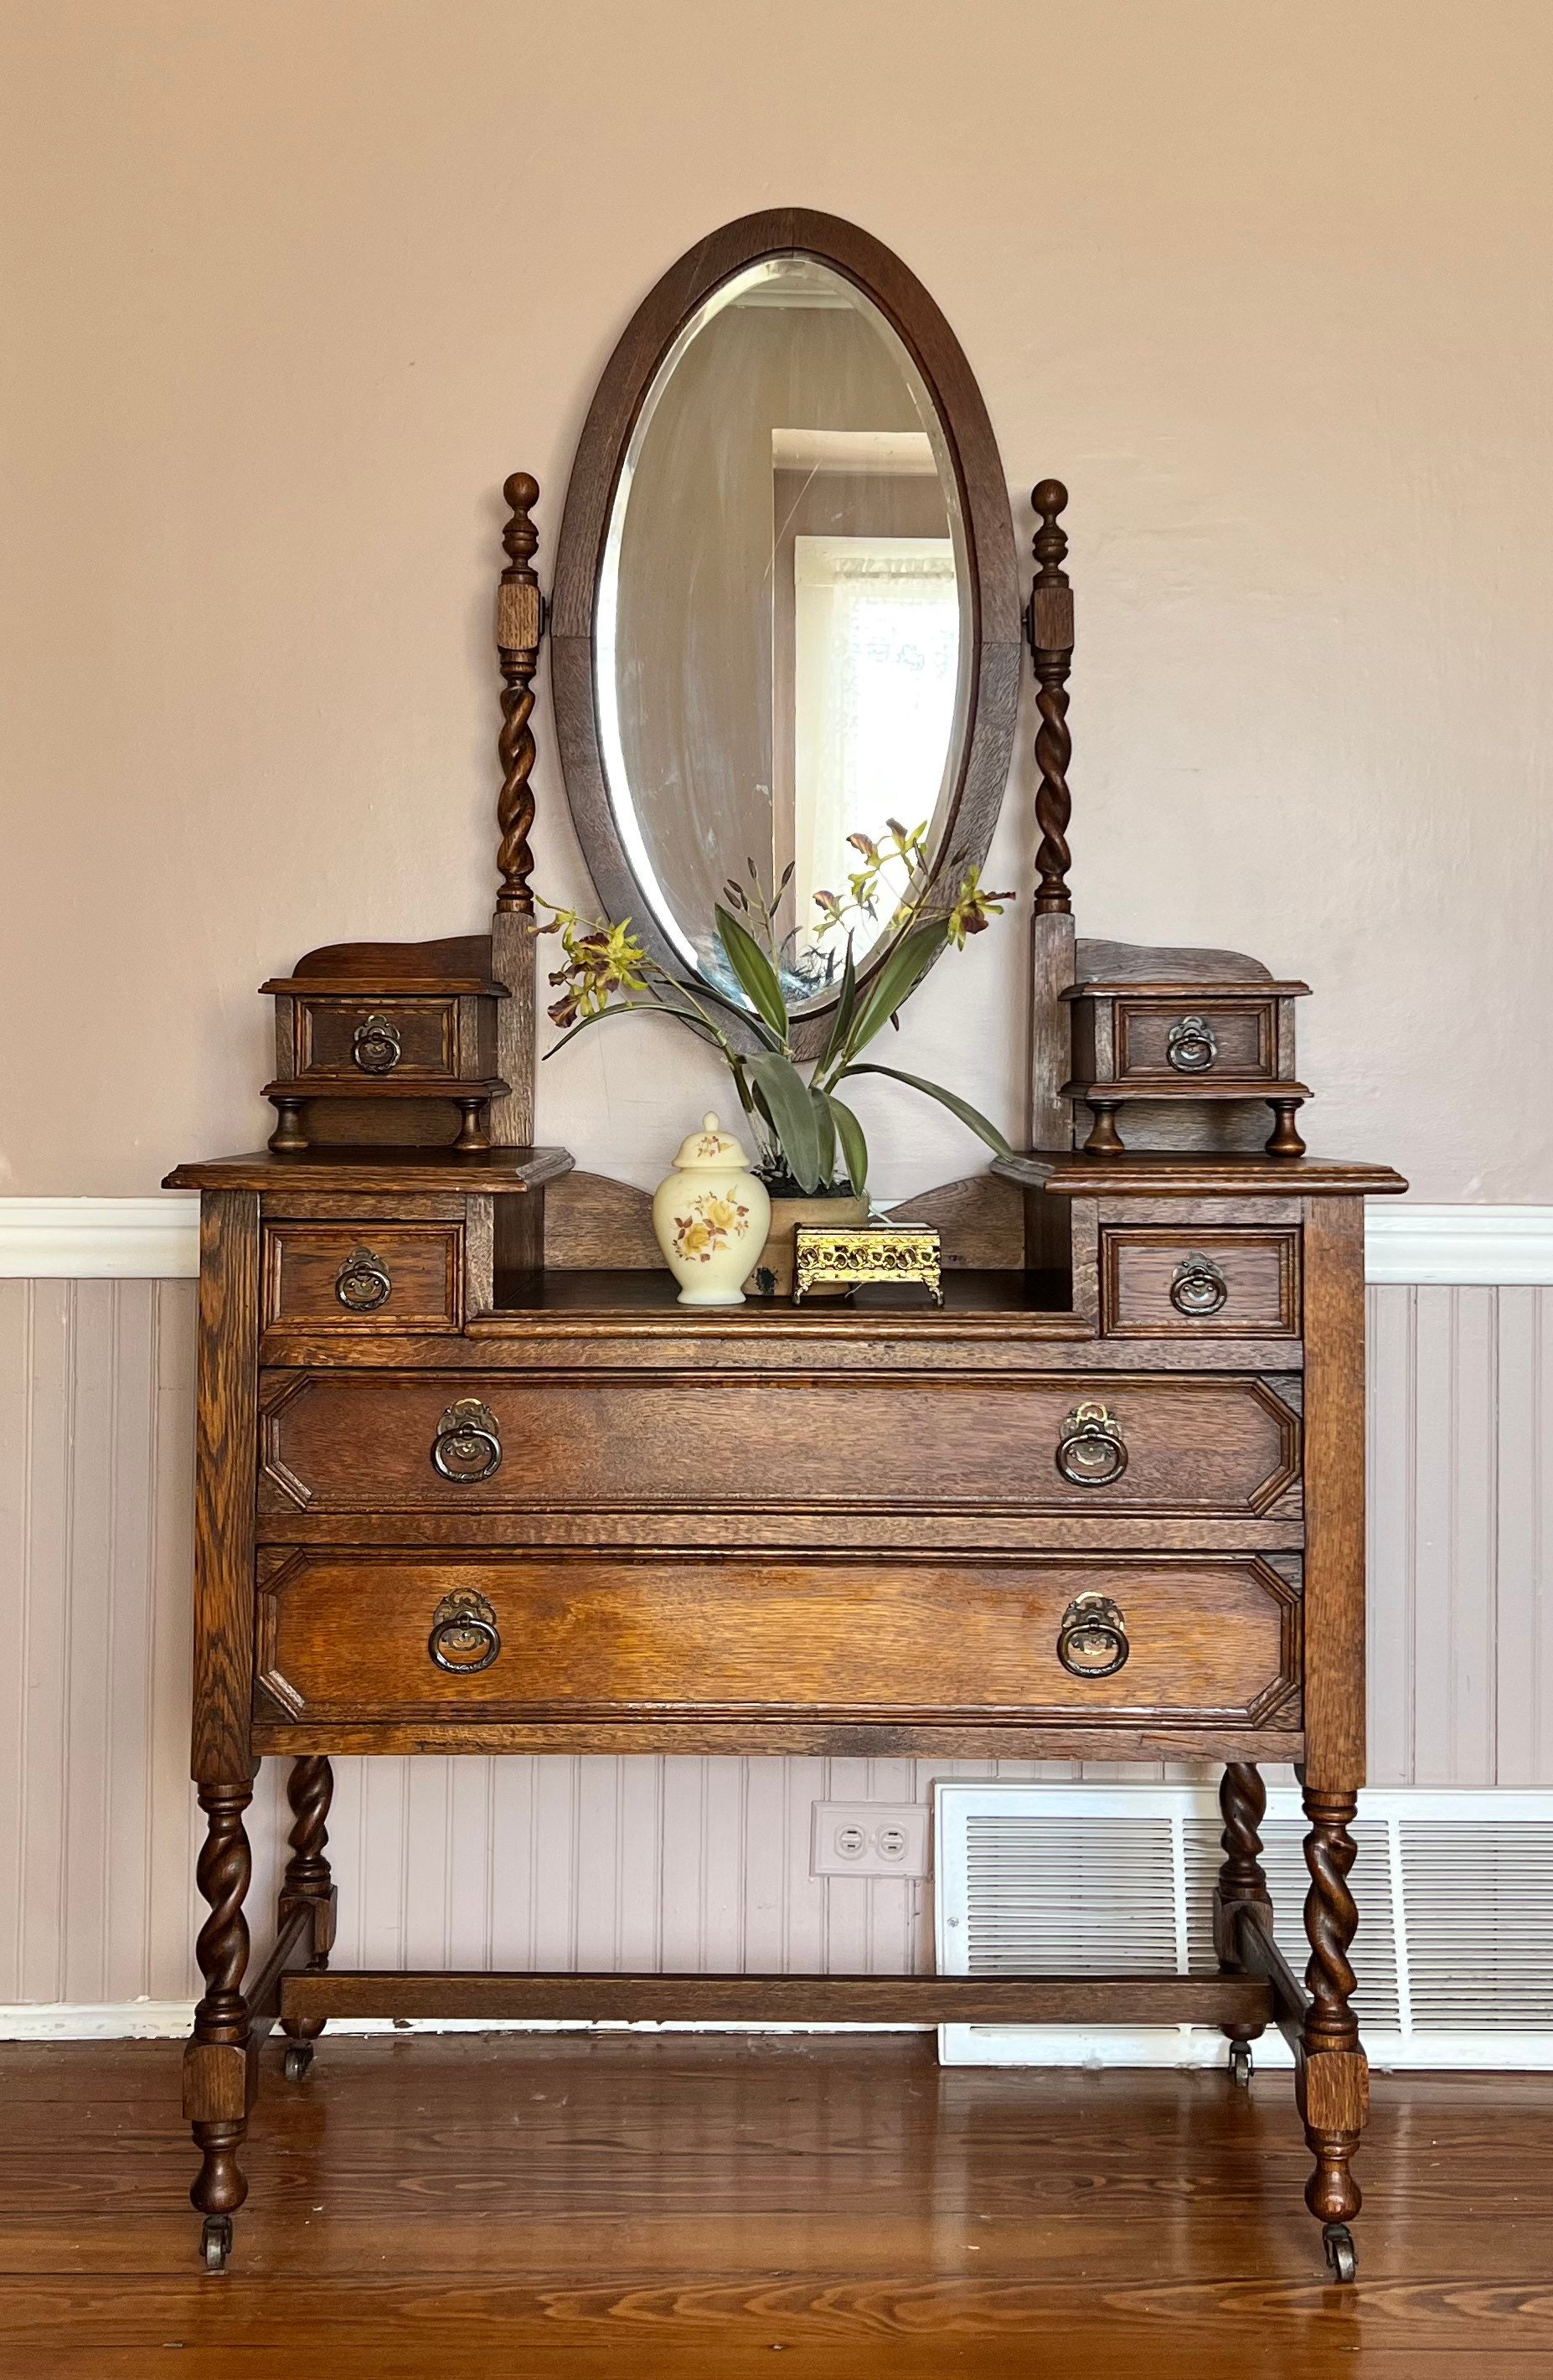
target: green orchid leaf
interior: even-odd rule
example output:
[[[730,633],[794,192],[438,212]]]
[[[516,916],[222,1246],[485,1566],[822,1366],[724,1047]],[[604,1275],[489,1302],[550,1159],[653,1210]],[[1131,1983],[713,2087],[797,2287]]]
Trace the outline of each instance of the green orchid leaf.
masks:
[[[968,1102],[940,1087],[897,1069],[871,1062],[847,1067],[846,1074],[877,1074],[899,1081],[934,1099],[942,1104],[998,1154],[1006,1158],[1013,1154],[1010,1145],[995,1125]]]
[[[849,933],[846,943],[843,974],[837,1009],[820,1062],[821,1069],[830,1064],[845,1046],[855,1013],[857,991],[852,937]]]
[[[710,1003],[753,1030],[766,1046],[772,1049],[781,1047],[780,1037],[772,1032],[763,1017],[754,1012],[746,1005],[734,1001],[698,978],[693,985],[669,978],[671,988],[681,995],[683,1002],[693,1005],[703,1002]],[[675,1013],[685,1014],[682,1006]]]
[[[827,1094],[853,1193],[860,1197],[866,1194],[868,1158],[866,1139],[861,1126],[854,1111],[833,1094]]]
[[[820,1181],[820,1135],[815,1106],[808,1087],[789,1059],[778,1053],[763,1053],[749,1062],[749,1072],[770,1117],[789,1169],[806,1193],[812,1195]]]
[[[919,983],[947,938],[944,923],[940,919],[912,929],[891,949],[861,997],[851,1030],[843,1046],[848,1062],[873,1038]]]
[[[819,1184],[826,1184],[832,1183],[835,1177],[837,1133],[828,1097],[824,1090],[810,1085],[810,1096],[815,1110],[819,1145]]]
[[[770,959],[752,935],[720,904],[714,910],[718,939],[733,970],[758,1016],[762,1018],[779,1042],[785,1043],[788,1033],[788,1020],[779,978]]]

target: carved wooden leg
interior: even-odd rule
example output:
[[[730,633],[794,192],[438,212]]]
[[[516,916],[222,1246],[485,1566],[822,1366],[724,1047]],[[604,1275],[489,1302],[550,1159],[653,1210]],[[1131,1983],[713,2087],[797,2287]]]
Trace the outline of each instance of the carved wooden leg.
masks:
[[[1259,1829],[1266,1809],[1266,1788],[1255,1764],[1227,1764],[1220,1784],[1219,1803],[1223,1822],[1222,1843],[1225,1855],[1214,1894],[1213,1913],[1214,1939],[1221,1971],[1231,1973],[1243,1971],[1236,1932],[1240,1908],[1249,1903],[1257,1906],[1269,1935],[1273,1927],[1272,1904],[1266,1876],[1260,1864],[1261,1843]],[[1232,2045],[1230,2063],[1232,2079],[1243,2086],[1250,2082],[1252,2063],[1248,2044],[1265,2032],[1265,2024],[1234,2024],[1220,2027]]]
[[[195,2011],[193,2035],[185,2052],[184,2103],[203,2163],[189,2193],[194,2206],[206,2216],[204,2252],[207,2266],[219,2271],[230,2248],[231,2216],[245,2201],[248,2186],[237,2159],[247,2126],[249,2014],[242,1988],[250,1939],[242,1909],[251,1874],[250,1852],[243,1822],[252,1793],[251,1782],[200,1787],[199,1802],[207,1817],[207,1838],[198,1859],[198,1887],[211,1912],[198,1937],[196,1956],[206,1987]]]
[[[1303,1804],[1311,1828],[1304,1848],[1311,1880],[1304,1913],[1311,1955],[1305,1976],[1310,2003],[1303,2032],[1303,2056],[1297,2080],[1298,2099],[1316,2168],[1304,2192],[1308,2209],[1322,2222],[1329,2261],[1341,2280],[1353,2277],[1353,2241],[1347,2227],[1363,2202],[1350,2168],[1368,2110],[1367,2069],[1350,2000],[1356,1983],[1347,1954],[1357,1928],[1357,1911],[1346,1881],[1357,1850],[1348,1828],[1356,1812],[1356,1794],[1305,1790]]]
[[[1089,1103],[1093,1120],[1090,1132],[1084,1145],[1085,1153],[1097,1154],[1124,1153],[1124,1146],[1116,1124],[1117,1102],[1090,1099]]]
[[[285,1869],[279,1899],[279,1918],[282,1927],[299,1904],[309,1905],[313,1921],[313,1947],[307,1972],[321,1973],[327,1967],[334,1929],[334,1900],[329,1863],[324,1853],[334,1779],[328,1757],[304,1755],[294,1761],[286,1786],[294,1821],[288,1839],[292,1855]],[[281,2026],[292,2043],[285,2055],[286,2079],[301,2080],[311,2061],[311,2043],[323,2032],[322,2018],[285,2018]]]

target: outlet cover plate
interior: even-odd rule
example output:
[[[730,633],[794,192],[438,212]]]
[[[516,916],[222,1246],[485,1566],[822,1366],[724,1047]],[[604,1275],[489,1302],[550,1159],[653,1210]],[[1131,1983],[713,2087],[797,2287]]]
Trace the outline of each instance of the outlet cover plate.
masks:
[[[928,1852],[930,1812],[927,1805],[909,1804],[818,1803],[813,1805],[811,1875],[821,1876],[925,1877],[929,1872]]]

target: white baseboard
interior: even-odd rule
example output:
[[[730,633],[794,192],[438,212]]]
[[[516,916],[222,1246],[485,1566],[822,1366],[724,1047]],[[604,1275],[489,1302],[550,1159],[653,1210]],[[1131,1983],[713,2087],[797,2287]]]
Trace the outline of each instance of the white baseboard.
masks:
[[[932,2026],[776,2022],[646,2022],[528,2020],[522,2021],[438,2019],[333,2018],[328,2021],[329,2034],[369,2036],[412,2033],[550,2034],[564,2033],[661,2034],[789,2034],[932,2033]],[[195,2002],[140,2000],[119,2004],[29,2003],[0,2005],[0,2041],[81,2041],[109,2039],[182,2039],[191,2031]]]
[[[1030,2029],[980,2026],[944,2028],[939,2050],[941,2064],[1020,2068],[1200,2070],[1224,2066],[1226,2045],[1216,2028],[1052,2026],[1040,2028],[1038,2052],[1033,2053]],[[194,2001],[139,2001],[118,2004],[0,2004],[0,2042],[81,2042],[125,2039],[185,2039],[191,2029]],[[540,2034],[564,2033],[654,2034],[703,2034],[761,2035],[932,2033],[933,2027],[777,2023],[588,2023],[577,2021],[541,2021],[331,2019],[328,2034],[352,2036],[448,2033]],[[1435,2034],[1426,2040],[1371,2031],[1364,2038],[1371,2066],[1377,2070],[1481,2070],[1486,2062],[1503,2071],[1553,2071],[1553,2034]],[[1276,2032],[1254,2044],[1255,2063],[1263,2070],[1289,2070],[1293,2057]]]
[[[198,1198],[189,1193],[120,1198],[0,1198],[0,1279],[193,1279],[198,1271]],[[1553,1286],[1553,1206],[1426,1206],[1376,1199],[1366,1214],[1366,1274],[1372,1284]]]

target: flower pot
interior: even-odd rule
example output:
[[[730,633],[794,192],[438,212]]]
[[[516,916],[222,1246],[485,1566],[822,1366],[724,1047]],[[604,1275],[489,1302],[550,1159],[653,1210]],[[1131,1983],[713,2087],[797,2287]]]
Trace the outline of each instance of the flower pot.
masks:
[[[862,1224],[869,1218],[869,1199],[852,1196],[807,1198],[771,1198],[770,1228],[759,1257],[743,1285],[746,1295],[792,1296],[795,1275],[795,1233],[799,1223],[838,1229]],[[813,1296],[845,1295],[844,1288],[832,1291],[818,1290]]]

